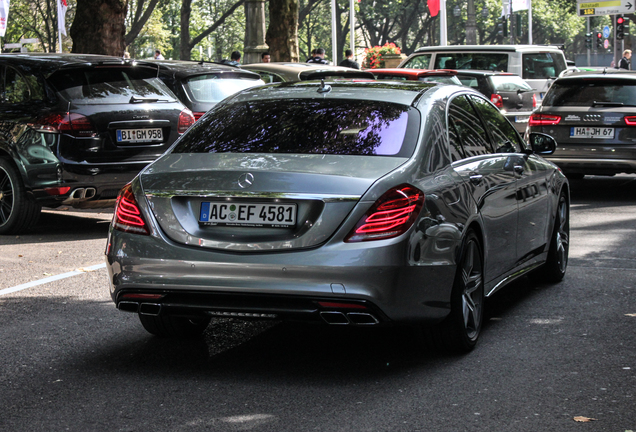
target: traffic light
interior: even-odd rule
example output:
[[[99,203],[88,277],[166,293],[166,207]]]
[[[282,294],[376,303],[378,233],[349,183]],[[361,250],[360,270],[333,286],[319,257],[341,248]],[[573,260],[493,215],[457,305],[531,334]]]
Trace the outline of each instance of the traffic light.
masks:
[[[504,38],[508,36],[508,27],[507,18],[504,16],[501,16],[497,25],[497,35]]]
[[[585,45],[587,49],[591,49],[592,47],[592,39],[593,33],[590,32],[585,34],[586,38],[585,41]]]
[[[625,19],[622,15],[618,15],[616,19],[616,39],[619,40],[623,40],[625,35],[624,27],[624,23]]]
[[[603,37],[602,32],[598,31],[596,33],[596,48],[600,50],[601,49],[603,48]]]

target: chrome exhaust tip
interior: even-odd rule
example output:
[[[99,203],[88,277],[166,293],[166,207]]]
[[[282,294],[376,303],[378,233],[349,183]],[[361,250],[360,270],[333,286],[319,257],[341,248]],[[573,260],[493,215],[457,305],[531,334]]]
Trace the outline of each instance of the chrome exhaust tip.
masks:
[[[158,316],[160,314],[162,306],[161,304],[149,303],[141,303],[139,306],[138,313],[142,315],[154,316]]]
[[[117,307],[120,311],[137,313],[139,309],[139,303],[135,302],[127,301],[120,301],[117,305]]]
[[[379,320],[373,315],[368,313],[351,312],[347,314],[347,318],[353,323],[357,325],[374,325],[379,324]]]
[[[335,311],[321,311],[320,314],[321,318],[327,323],[331,325],[347,325],[351,323],[344,313]]]

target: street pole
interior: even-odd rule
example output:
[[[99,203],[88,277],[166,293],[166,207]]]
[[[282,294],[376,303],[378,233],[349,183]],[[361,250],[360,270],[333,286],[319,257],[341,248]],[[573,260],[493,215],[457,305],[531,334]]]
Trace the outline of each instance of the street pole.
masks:
[[[591,66],[591,46],[589,47],[587,47],[587,65],[590,66]],[[589,16],[587,19],[587,33],[585,34],[591,34],[591,26],[590,22],[591,18]],[[593,38],[590,38],[590,46],[593,42]]]
[[[337,24],[336,17],[336,0],[331,0],[331,7],[332,29],[332,59],[333,65],[337,65],[337,31],[336,22]]]
[[[447,31],[446,0],[440,0],[440,9],[439,13],[440,17],[440,46],[447,46]]]
[[[358,61],[357,60],[357,57],[355,47],[355,15],[354,0],[350,0],[349,4],[350,8],[350,48],[352,52],[354,55],[354,60]]]

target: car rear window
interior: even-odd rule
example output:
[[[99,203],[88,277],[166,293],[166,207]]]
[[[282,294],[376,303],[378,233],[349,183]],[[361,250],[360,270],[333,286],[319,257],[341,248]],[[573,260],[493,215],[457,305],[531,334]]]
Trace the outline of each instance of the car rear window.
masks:
[[[542,53],[533,53],[523,54],[522,58],[523,66],[522,79],[544,79],[553,78],[559,75],[562,71],[566,69],[566,65],[562,54],[546,52]]]
[[[375,155],[409,157],[413,152],[419,127],[419,115],[417,110],[405,105],[375,101],[343,100],[285,99],[277,100],[242,102],[224,104],[211,111],[194,125],[178,142],[172,153],[210,153],[215,152],[256,153],[330,154],[335,155]]]
[[[606,79],[589,79],[584,78],[578,79],[561,80],[554,83],[543,100],[542,106],[591,106],[595,103],[608,102],[633,106],[636,105],[636,82],[630,80]]]
[[[508,54],[502,53],[437,53],[433,69],[471,69],[475,70],[508,71]]]
[[[187,80],[185,85],[190,97],[195,101],[200,102],[211,102],[215,103],[246,88],[264,84],[263,80],[255,79],[250,79],[224,78],[219,74],[206,74],[193,77]]]
[[[133,98],[164,102],[175,102],[176,98],[160,79],[156,78],[156,70],[149,68],[127,67],[95,67],[91,68],[62,69],[52,74],[48,79],[52,86],[66,99],[78,104],[109,104],[130,103]]]
[[[515,75],[494,75],[490,77],[490,79],[496,91],[508,92],[527,91],[532,91],[532,87],[526,83],[523,79]]]

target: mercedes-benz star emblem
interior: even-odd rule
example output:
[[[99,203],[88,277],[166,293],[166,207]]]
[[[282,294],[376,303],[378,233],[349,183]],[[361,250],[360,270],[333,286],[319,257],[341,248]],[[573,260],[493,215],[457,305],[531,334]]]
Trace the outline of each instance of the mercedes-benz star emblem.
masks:
[[[251,187],[254,181],[254,178],[253,174],[249,173],[244,173],[239,176],[238,183],[238,185],[243,189]]]

